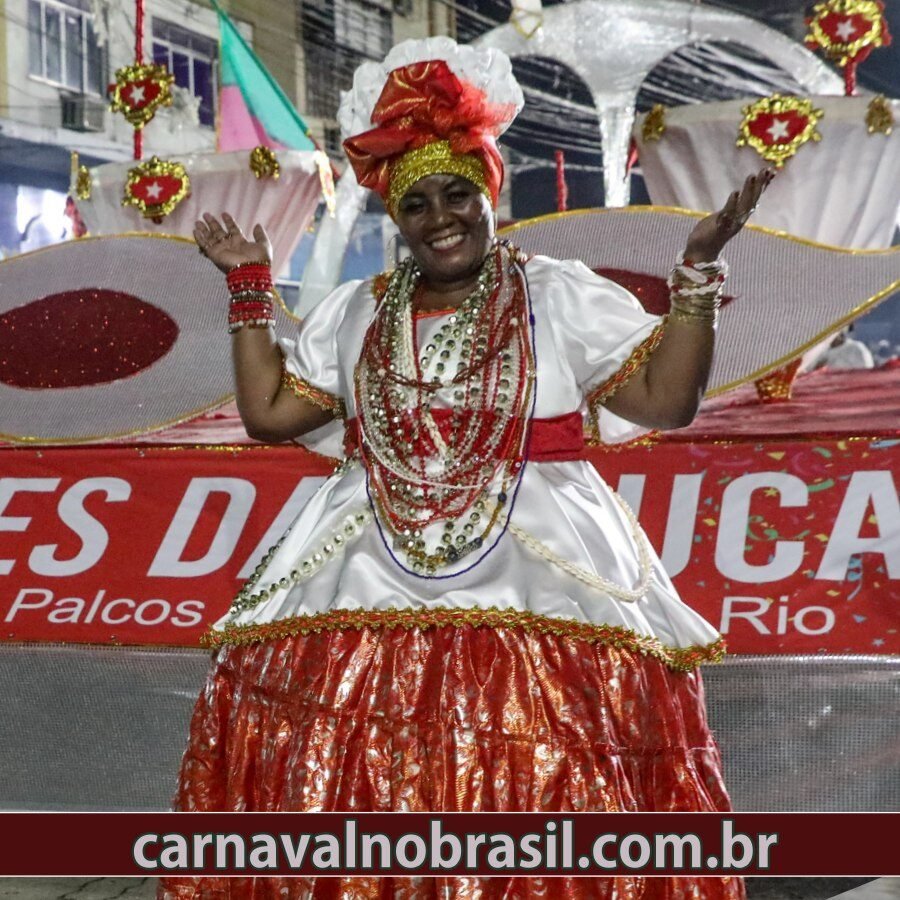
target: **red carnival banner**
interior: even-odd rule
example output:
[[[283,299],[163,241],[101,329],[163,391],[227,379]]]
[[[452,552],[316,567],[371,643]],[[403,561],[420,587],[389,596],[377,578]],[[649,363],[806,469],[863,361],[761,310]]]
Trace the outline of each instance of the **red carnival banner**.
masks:
[[[599,453],[592,457],[601,473],[633,507],[683,597],[725,635],[730,653],[900,653],[900,516],[897,481],[900,440],[836,439],[832,440],[805,439],[750,443],[670,442],[649,450]]]
[[[0,457],[0,612],[5,640],[196,646],[207,625],[223,614],[243,581],[330,471],[330,462],[297,449],[283,446],[206,448],[130,447],[1,450]],[[590,459],[635,510],[684,598],[725,634],[731,653],[899,653],[898,612],[900,605],[900,508],[896,481],[900,440],[774,440],[766,443],[666,443],[617,451],[590,451]]]

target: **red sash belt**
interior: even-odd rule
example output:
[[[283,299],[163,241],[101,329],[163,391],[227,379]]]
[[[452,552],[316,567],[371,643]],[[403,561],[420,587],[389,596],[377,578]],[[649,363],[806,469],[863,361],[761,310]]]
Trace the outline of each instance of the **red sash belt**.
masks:
[[[528,449],[528,459],[536,462],[553,461],[568,461],[582,458],[584,447],[584,439],[582,417],[579,412],[572,412],[556,417],[543,419],[539,418],[532,419]],[[353,453],[359,446],[359,420],[355,418],[345,421],[344,449],[347,455]],[[449,438],[452,410],[434,409],[432,412],[435,422],[445,439]]]

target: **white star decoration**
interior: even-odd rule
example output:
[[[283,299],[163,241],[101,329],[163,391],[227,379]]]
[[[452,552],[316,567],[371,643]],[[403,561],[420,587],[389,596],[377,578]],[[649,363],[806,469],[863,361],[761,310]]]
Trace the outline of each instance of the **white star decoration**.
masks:
[[[163,190],[162,186],[156,181],[152,181],[146,188],[146,195],[149,200],[158,200]]]
[[[766,130],[773,142],[780,142],[787,138],[789,133],[789,125],[787,121],[779,118],[774,118],[772,125]]]
[[[844,42],[849,42],[855,34],[856,28],[852,20],[848,18],[842,21],[836,28],[836,35]]]
[[[134,105],[145,102],[145,86],[134,84],[129,87],[128,92],[130,98],[130,102]]]

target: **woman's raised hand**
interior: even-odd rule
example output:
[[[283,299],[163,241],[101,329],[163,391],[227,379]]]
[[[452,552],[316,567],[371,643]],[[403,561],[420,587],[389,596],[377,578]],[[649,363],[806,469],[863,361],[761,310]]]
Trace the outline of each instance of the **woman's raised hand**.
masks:
[[[774,177],[774,170],[765,168],[746,179],[741,189],[732,193],[721,210],[706,217],[697,224],[691,233],[684,253],[685,257],[695,262],[715,260],[729,241],[740,232],[755,209],[763,193]]]
[[[264,228],[258,224],[253,228],[253,240],[248,240],[232,217],[227,213],[222,213],[222,223],[209,213],[204,213],[203,218],[195,223],[193,235],[201,253],[209,259],[223,272],[227,272],[236,266],[247,263],[262,263],[271,264],[273,258],[272,247]]]

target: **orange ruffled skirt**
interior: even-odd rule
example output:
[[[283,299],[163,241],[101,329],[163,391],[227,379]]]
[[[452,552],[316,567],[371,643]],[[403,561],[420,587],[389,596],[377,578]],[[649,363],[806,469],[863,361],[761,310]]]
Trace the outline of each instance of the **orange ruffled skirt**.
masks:
[[[174,808],[201,811],[723,811],[731,807],[721,778],[719,752],[707,728],[700,671],[675,672],[657,659],[611,646],[517,629],[465,626],[422,629],[391,628],[327,631],[220,649],[195,710]],[[440,898],[444,900],[550,897],[630,900],[745,897],[740,878],[452,877],[397,878],[356,876],[341,878],[172,878],[160,880],[160,899],[279,898]]]

